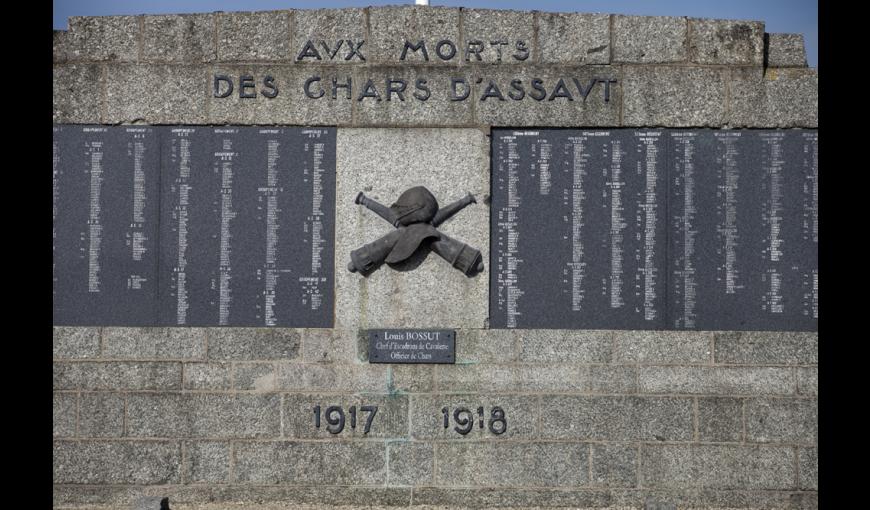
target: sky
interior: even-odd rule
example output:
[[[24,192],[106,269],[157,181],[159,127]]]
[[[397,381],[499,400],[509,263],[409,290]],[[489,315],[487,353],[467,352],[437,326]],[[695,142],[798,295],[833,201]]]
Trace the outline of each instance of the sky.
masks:
[[[430,5],[437,6],[525,10],[532,9],[553,12],[593,12],[613,14],[680,16],[727,19],[756,20],[765,22],[765,31],[769,33],[800,33],[804,35],[809,66],[818,68],[818,0],[585,0],[581,1],[559,0],[498,0],[430,0]],[[382,2],[374,0],[319,0],[302,2],[289,0],[250,0],[246,1],[210,0],[53,0],[53,29],[67,30],[67,17],[75,16],[158,14],[246,11],[317,8],[362,7],[373,5],[414,4],[413,0]]]

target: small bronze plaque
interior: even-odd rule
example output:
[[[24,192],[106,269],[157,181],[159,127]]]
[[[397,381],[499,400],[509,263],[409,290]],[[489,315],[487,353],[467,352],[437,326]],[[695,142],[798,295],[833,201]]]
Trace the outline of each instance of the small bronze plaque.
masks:
[[[367,331],[369,342],[369,363],[451,364],[455,363],[455,330],[396,329],[373,329]]]

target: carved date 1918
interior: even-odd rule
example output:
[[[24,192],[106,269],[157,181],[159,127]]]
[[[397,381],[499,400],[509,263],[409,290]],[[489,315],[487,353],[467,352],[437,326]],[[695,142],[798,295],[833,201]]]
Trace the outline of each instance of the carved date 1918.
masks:
[[[339,434],[344,430],[346,419],[344,411],[340,406],[328,406],[323,414],[327,423],[326,430],[332,434]],[[373,406],[365,405],[360,407],[360,411],[369,413],[364,425],[363,434],[367,434],[370,431],[373,420],[378,410],[378,406]],[[355,430],[357,421],[357,410],[356,406],[352,406],[347,410],[350,417],[350,427]],[[321,406],[318,405],[313,408],[314,416],[314,423],[316,428],[320,428],[321,424]]]
[[[455,423],[454,430],[463,435],[469,434],[474,426],[474,415],[467,407],[456,407],[453,412],[453,419]],[[507,428],[507,423],[504,410],[498,406],[491,407],[490,416],[487,426],[489,430],[492,434],[499,435],[503,434]],[[443,425],[445,429],[449,428],[449,421],[450,415],[449,408],[445,406],[442,410],[443,416]],[[484,409],[481,405],[477,410],[479,428],[483,430],[484,424]]]

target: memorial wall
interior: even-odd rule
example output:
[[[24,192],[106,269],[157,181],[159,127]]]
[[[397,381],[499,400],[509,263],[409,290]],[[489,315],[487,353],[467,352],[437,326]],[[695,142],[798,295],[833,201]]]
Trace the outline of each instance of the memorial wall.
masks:
[[[818,76],[807,67],[802,35],[766,33],[763,21],[398,6],[152,16],[75,17],[53,36],[53,497],[55,509],[176,509],[366,507],[512,508],[533,507],[665,509],[712,508],[818,508]]]

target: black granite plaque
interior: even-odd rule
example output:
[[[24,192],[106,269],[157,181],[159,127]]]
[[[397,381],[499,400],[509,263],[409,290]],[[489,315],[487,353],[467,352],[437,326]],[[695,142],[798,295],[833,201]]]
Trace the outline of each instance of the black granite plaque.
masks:
[[[369,363],[450,364],[455,363],[455,330],[401,329],[375,329],[367,331],[369,342]]]
[[[158,289],[157,264],[159,182],[159,149],[158,134],[155,127],[125,126],[120,127],[66,125],[54,127],[53,158],[53,324],[83,326],[114,325],[142,326],[156,324]]]
[[[332,327],[334,311],[333,256],[334,244],[335,130],[330,128],[56,126],[54,145],[54,324],[59,325],[155,325]]]
[[[494,328],[684,329],[729,330],[817,330],[818,311],[818,198],[817,130],[606,130],[598,131],[552,130],[526,131],[493,130],[492,229],[490,319]]]

